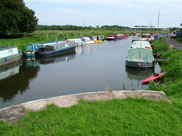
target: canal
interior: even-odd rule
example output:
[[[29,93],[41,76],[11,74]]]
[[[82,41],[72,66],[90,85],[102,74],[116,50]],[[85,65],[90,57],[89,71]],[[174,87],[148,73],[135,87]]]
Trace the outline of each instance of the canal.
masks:
[[[109,41],[105,41],[101,44],[88,45],[83,47],[78,47],[75,54],[71,54],[64,56],[60,56],[49,58],[44,58],[32,60],[23,60],[4,67],[0,67],[0,108],[1,108],[21,103],[34,100],[58,96],[72,94],[88,92],[105,91],[109,89],[118,90],[138,90],[147,88],[148,86],[141,85],[141,81],[146,78],[150,76],[155,72],[160,72],[160,67],[157,63],[154,69],[142,70],[131,69],[125,67],[125,59],[127,55],[129,47],[131,43],[131,39],[125,39],[127,40]]]

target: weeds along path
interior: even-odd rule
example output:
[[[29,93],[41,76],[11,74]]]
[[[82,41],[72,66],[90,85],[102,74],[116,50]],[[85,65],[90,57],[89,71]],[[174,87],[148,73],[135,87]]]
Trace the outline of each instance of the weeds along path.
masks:
[[[166,72],[166,74],[162,77],[164,81],[164,84],[159,85],[153,82],[149,85],[149,88],[152,90],[160,90],[164,91],[167,95],[167,96],[171,98],[174,103],[175,104],[182,108],[182,51],[176,48],[170,48],[170,45],[167,44],[165,39],[159,39],[161,40],[156,40],[153,45],[153,49],[154,53],[160,52],[162,53],[160,57],[161,58],[166,58],[171,59],[170,61],[162,62],[160,64],[161,67],[163,72]]]

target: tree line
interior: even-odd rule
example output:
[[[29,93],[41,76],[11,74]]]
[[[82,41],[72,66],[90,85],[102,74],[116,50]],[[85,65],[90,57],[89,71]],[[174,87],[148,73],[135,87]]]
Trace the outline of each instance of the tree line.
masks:
[[[97,29],[112,30],[127,30],[131,28],[127,27],[115,25],[110,26],[106,25],[99,27],[101,26],[92,27],[94,26],[84,26],[68,25],[61,25],[63,26],[59,25],[50,25],[52,26],[48,25],[37,25],[36,30],[82,30]]]

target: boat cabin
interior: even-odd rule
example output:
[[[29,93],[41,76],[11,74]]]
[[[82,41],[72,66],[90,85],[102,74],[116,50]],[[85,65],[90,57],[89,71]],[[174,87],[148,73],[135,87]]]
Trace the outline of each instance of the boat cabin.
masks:
[[[149,67],[153,67],[154,58],[153,55],[152,48],[149,42],[147,41],[134,41],[130,47],[128,53],[127,57],[126,58],[126,65],[132,67],[145,67],[145,68]]]

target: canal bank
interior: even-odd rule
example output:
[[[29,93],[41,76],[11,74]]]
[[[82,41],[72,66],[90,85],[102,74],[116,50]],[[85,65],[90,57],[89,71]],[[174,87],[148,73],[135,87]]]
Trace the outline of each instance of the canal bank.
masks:
[[[61,108],[62,107],[70,107],[79,103],[80,100],[93,101],[103,101],[115,99],[125,99],[129,97],[130,98],[141,98],[157,100],[165,100],[170,103],[171,103],[170,99],[168,99],[164,92],[156,91],[146,91],[142,90],[134,91],[114,91],[110,90],[112,91],[100,92],[95,92],[79,94],[63,96],[55,97],[46,99],[42,99],[34,101],[24,103],[10,107],[4,108],[5,109],[0,109],[0,119],[9,122],[14,122],[19,120],[25,116],[27,112],[34,111],[39,111],[44,109],[48,106],[53,104]]]
[[[27,113],[23,119],[15,123],[7,123],[0,120],[0,132],[1,136],[14,135],[12,136],[35,135],[64,135],[62,136],[71,135],[79,135],[83,136],[86,135],[90,136],[94,134],[95,135],[137,135],[137,134],[144,135],[175,135],[177,136],[181,134],[182,130],[180,126],[182,119],[180,115],[181,111],[175,104],[171,104],[163,99],[159,100],[154,100],[148,99],[150,97],[159,99],[164,96],[167,97],[161,92],[155,92],[151,91],[147,92],[127,92],[114,92],[103,92],[87,94],[80,94],[72,96],[65,96],[54,98],[50,98],[49,103],[51,99],[61,104],[59,106],[67,106],[63,108],[56,107],[57,106],[51,105],[44,109],[36,112],[31,112]],[[89,102],[82,99],[77,105],[71,106],[68,102],[71,97],[88,99],[97,101],[93,101]],[[26,104],[30,106],[38,102],[38,106],[43,100],[31,102]],[[135,96],[139,95],[139,98],[127,98],[124,96]],[[66,105],[62,100],[67,97]],[[95,96],[102,98],[102,101],[99,101]],[[147,97],[147,99],[142,98],[141,99],[142,93],[145,98]],[[113,98],[110,96],[115,96],[116,99],[110,100]],[[122,96],[127,99],[120,100]],[[69,101],[74,104],[74,101]],[[155,94],[161,94],[158,96]],[[14,116],[15,114],[18,112],[14,112]],[[106,101],[107,97],[109,100]],[[10,113],[9,111],[6,113]]]

